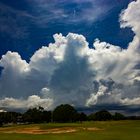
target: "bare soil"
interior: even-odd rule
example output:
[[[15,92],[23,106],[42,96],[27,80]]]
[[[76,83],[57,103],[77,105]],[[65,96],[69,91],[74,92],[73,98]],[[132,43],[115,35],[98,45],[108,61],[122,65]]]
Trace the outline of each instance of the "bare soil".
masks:
[[[3,133],[12,133],[27,134],[54,134],[69,133],[76,132],[80,130],[93,131],[94,131],[103,130],[95,127],[84,128],[86,127],[75,127],[77,128],[69,127],[58,128],[48,129],[40,129],[40,127],[36,126],[37,127],[23,128],[0,128],[0,132]]]

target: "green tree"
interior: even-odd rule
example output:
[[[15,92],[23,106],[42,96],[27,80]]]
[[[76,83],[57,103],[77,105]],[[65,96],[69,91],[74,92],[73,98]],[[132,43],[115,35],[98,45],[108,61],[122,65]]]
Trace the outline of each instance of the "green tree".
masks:
[[[35,123],[40,123],[42,120],[42,107],[40,111],[40,107],[39,109],[37,108],[31,108],[33,109],[29,109],[23,114],[23,118],[24,122]]]
[[[72,122],[76,121],[76,116],[77,112],[74,107],[73,107],[70,105],[66,104],[62,105],[64,104],[61,105],[56,107],[53,112],[53,121],[56,122]]]
[[[80,122],[88,120],[87,119],[87,115],[85,113],[81,112],[82,113],[77,113],[77,121],[81,121]]]
[[[89,120],[91,120],[104,121],[111,120],[112,119],[112,115],[107,111],[106,110],[102,110],[93,114],[91,114],[88,116]]]
[[[29,109],[23,114],[23,118],[24,122],[34,123],[49,122],[51,121],[51,111],[45,111],[44,108],[40,107],[36,108]]]
[[[47,123],[52,121],[52,112],[50,111],[43,111],[42,116],[42,120],[43,122],[47,122]]]
[[[116,112],[113,116],[113,119],[116,120],[124,120],[125,118],[125,116],[123,114],[119,113]]]
[[[21,115],[22,114],[15,112],[1,112],[0,115],[0,124],[9,123],[16,123],[19,115],[20,117]]]

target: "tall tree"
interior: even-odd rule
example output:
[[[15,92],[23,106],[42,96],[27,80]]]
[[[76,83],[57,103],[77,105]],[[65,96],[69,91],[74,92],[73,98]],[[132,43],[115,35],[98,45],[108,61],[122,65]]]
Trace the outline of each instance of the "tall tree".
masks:
[[[72,122],[76,121],[76,117],[75,119],[77,112],[74,107],[73,107],[70,105],[66,104],[62,105],[64,104],[61,105],[56,107],[53,112],[53,121],[56,122]]]
[[[93,114],[90,114],[89,116],[89,120],[91,120],[104,121],[111,120],[112,119],[112,115],[107,111],[106,110],[102,110]]]

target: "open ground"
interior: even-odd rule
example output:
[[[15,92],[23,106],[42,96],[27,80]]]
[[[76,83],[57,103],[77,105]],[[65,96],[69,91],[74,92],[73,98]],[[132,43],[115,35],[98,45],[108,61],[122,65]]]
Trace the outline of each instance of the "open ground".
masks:
[[[127,120],[123,121],[111,121],[93,122],[73,123],[58,123],[38,124],[18,125],[7,126],[1,127],[0,130],[0,140],[10,140],[8,139],[15,140],[64,140],[94,140],[136,140],[140,139],[140,121],[130,121]]]

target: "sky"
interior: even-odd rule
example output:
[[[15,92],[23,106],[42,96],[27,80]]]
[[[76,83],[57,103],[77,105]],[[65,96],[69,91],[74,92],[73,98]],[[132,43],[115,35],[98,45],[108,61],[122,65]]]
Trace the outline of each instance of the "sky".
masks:
[[[5,109],[18,110],[27,109],[33,107],[41,106],[48,110],[52,109],[58,105],[64,103],[70,104],[82,110],[88,111],[89,110],[93,111],[101,109],[107,109],[111,111],[118,111],[125,114],[130,114],[140,115],[140,38],[140,0],[133,1],[133,0],[70,0],[24,0],[20,1],[14,0],[8,1],[4,0],[0,0],[0,109]]]

